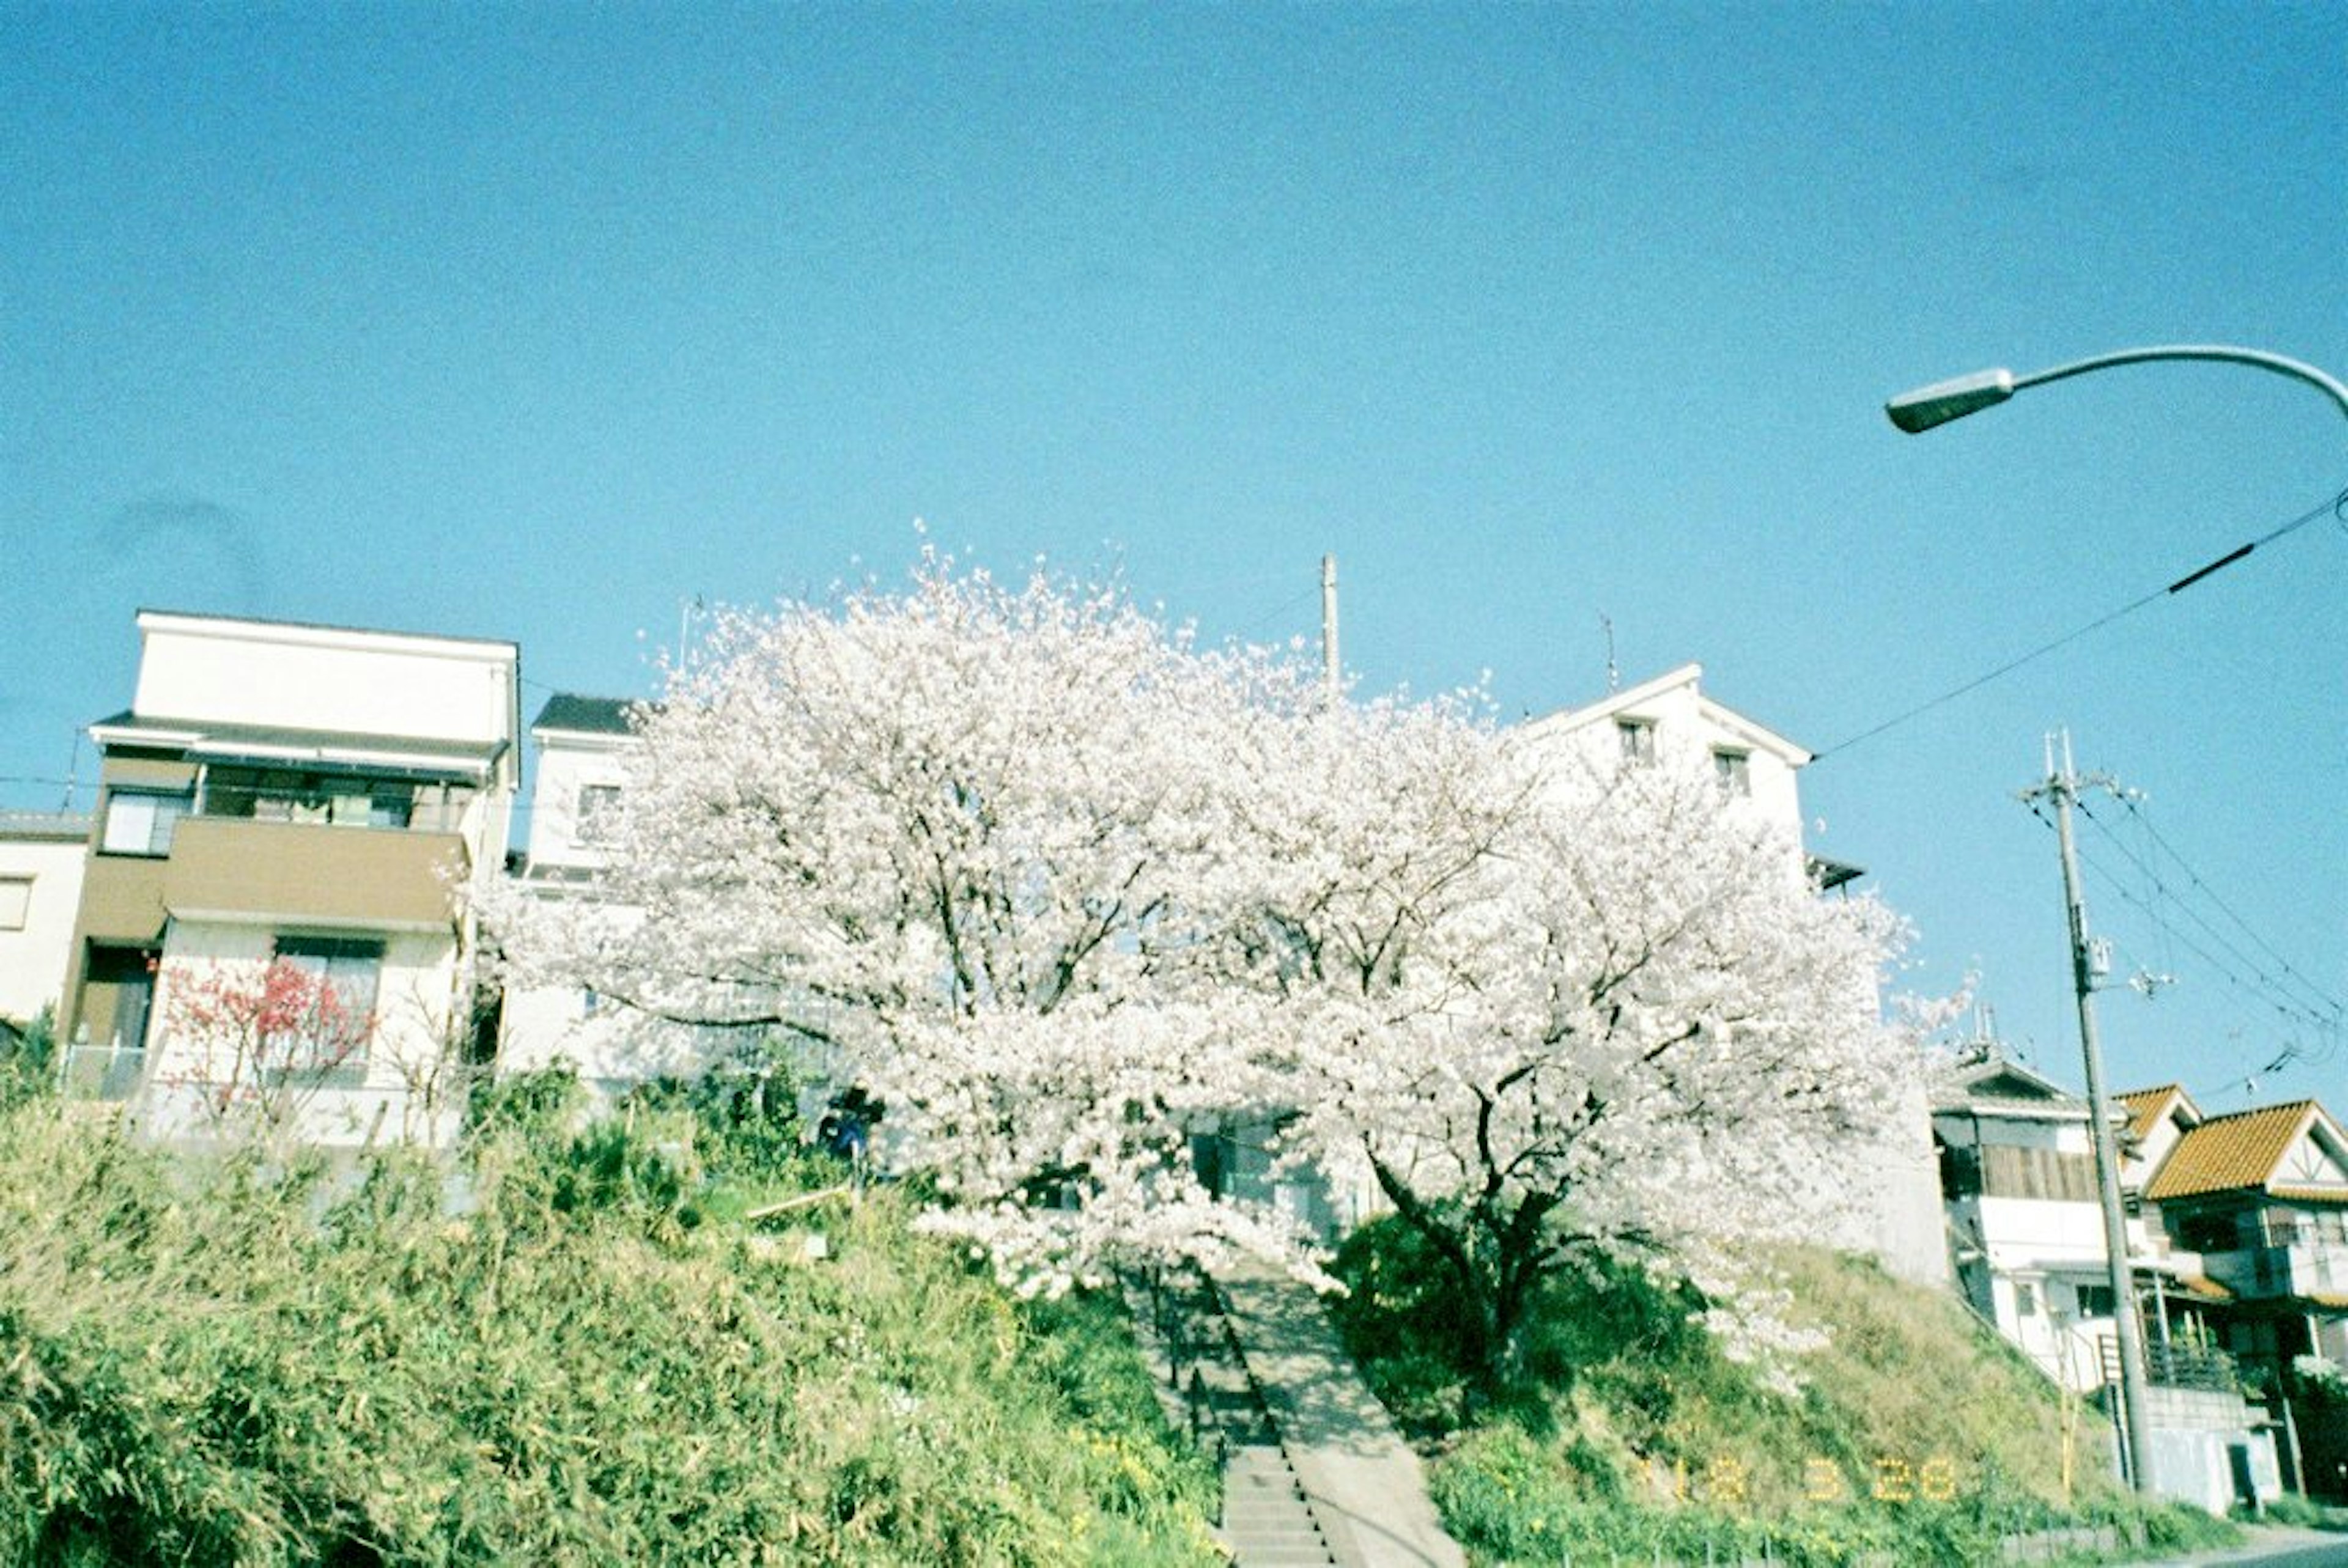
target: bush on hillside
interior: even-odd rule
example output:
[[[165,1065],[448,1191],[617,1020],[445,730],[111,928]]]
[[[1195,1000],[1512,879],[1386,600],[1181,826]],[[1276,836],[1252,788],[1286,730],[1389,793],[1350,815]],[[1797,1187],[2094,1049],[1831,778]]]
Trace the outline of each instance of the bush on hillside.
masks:
[[[786,1240],[706,1221],[706,1191],[658,1139],[614,1120],[564,1133],[559,1089],[523,1084],[485,1108],[479,1142],[458,1168],[391,1156],[336,1180],[319,1166],[272,1171],[245,1157],[198,1166],[75,1124],[44,1105],[0,1114],[0,1561],[29,1563],[1211,1563],[1201,1512],[1212,1481],[1196,1459],[1164,1443],[1145,1389],[1133,1398],[1130,1348],[1079,1303],[1032,1315],[948,1249],[914,1240],[888,1194],[821,1211],[831,1258],[811,1265]]]
[[[1342,1249],[1334,1271],[1351,1288],[1335,1315],[1375,1389],[1434,1455],[1429,1479],[1447,1523],[1471,1551],[1501,1561],[1772,1561],[1816,1565],[1874,1561],[1963,1565],[1994,1559],[2004,1537],[2048,1530],[2109,1526],[2122,1539],[2170,1546],[2223,1535],[2226,1526],[2185,1510],[2137,1508],[2108,1472],[2098,1415],[2062,1404],[2038,1372],[1944,1296],[1892,1281],[1872,1264],[1820,1252],[1788,1252],[1780,1266],[1797,1307],[1829,1337],[1802,1359],[1799,1392],[1774,1390],[1754,1367],[1734,1360],[1700,1320],[1709,1304],[1699,1291],[1626,1266],[1596,1267],[1550,1282],[1528,1328],[1523,1375],[1468,1423],[1459,1418],[1475,1369],[1461,1351],[1449,1300],[1409,1230],[1385,1223],[1361,1230]]]

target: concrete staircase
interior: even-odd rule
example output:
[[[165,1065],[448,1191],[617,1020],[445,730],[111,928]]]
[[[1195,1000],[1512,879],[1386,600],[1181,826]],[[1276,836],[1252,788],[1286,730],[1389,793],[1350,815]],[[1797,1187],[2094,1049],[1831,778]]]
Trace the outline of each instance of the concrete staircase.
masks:
[[[1241,1568],[1306,1564],[1319,1568],[1465,1568],[1465,1556],[1439,1526],[1418,1462],[1363,1382],[1313,1293],[1282,1276],[1242,1270],[1210,1281],[1195,1276],[1163,1277],[1128,1296],[1169,1421],[1218,1456],[1224,1479],[1220,1533]]]
[[[1308,1565],[1323,1568],[1337,1563],[1285,1452],[1277,1443],[1249,1443],[1231,1449],[1223,1471],[1222,1533],[1241,1568],[1272,1568],[1275,1565]]]
[[[1240,1568],[1337,1568],[1342,1562],[1333,1552],[1223,1311],[1222,1298],[1209,1281],[1194,1276],[1169,1276],[1148,1286],[1129,1285],[1127,1298],[1167,1421],[1219,1459],[1223,1490],[1217,1532]]]

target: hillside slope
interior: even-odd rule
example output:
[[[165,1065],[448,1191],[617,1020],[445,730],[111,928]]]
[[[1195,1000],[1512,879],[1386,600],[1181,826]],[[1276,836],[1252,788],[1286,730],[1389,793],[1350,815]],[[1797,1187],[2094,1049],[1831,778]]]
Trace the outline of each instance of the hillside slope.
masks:
[[[1749,1552],[1783,1563],[1972,1563],[1993,1559],[2007,1535],[2116,1523],[2123,1536],[2162,1543],[2212,1538],[2227,1527],[2177,1510],[2138,1510],[2112,1475],[2108,1423],[2072,1403],[1950,1296],[1895,1281],[1871,1264],[1816,1251],[1785,1256],[1778,1318],[1825,1341],[1806,1351],[1740,1363],[1702,1323],[1707,1302],[1692,1287],[1661,1286],[1627,1270],[1557,1282],[1550,1290],[1514,1389],[1496,1405],[1462,1412],[1463,1388],[1448,1362],[1447,1304],[1405,1235],[1376,1226],[1348,1245],[1339,1271],[1354,1290],[1338,1315],[1374,1385],[1431,1454],[1431,1480],[1449,1527],[1481,1562],[1602,1560],[1610,1553],[1692,1560]]]

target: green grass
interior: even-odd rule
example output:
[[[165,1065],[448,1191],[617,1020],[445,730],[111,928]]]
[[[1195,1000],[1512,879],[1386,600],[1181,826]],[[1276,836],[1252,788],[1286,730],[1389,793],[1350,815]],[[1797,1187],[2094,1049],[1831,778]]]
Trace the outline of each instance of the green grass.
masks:
[[[1337,1317],[1374,1386],[1430,1455],[1430,1483],[1448,1526],[1478,1563],[1708,1562],[1762,1556],[1781,1563],[1972,1564],[1995,1559],[2003,1537],[2051,1530],[2109,1528],[2132,1545],[2172,1549],[2226,1540],[2231,1527],[2188,1510],[2139,1507],[2110,1476],[2098,1416],[2063,1407],[2044,1378],[1946,1295],[1897,1283],[1870,1264],[1816,1252],[1784,1259],[1796,1318],[1830,1332],[1826,1347],[1788,1361],[1803,1383],[1797,1394],[1776,1393],[1755,1368],[1734,1361],[1694,1318],[1706,1306],[1696,1291],[1617,1268],[1554,1283],[1525,1342],[1522,1379],[1466,1423],[1447,1300],[1405,1232],[1374,1225],[1347,1245],[1336,1270],[1353,1289]]]
[[[1214,1481],[1200,1460],[1168,1440],[1117,1314],[1098,1301],[1027,1307],[1008,1297],[956,1250],[911,1236],[904,1206],[885,1191],[793,1214],[826,1232],[827,1259],[741,1221],[743,1211],[831,1178],[784,1157],[744,1163],[724,1139],[675,1139],[685,1109],[567,1137],[545,1103],[496,1111],[461,1167],[470,1211],[450,1213],[451,1169],[416,1160],[385,1160],[355,1184],[234,1161],[197,1166],[97,1133],[36,1103],[0,1115],[0,1561],[14,1563],[1203,1563],[1217,1561],[1204,1529]]]

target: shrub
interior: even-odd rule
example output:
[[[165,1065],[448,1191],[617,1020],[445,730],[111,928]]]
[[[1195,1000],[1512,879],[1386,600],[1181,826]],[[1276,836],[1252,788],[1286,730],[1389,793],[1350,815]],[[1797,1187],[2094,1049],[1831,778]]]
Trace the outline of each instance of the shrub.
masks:
[[[1195,1462],[1169,1449],[1112,1317],[1081,1302],[1025,1313],[953,1251],[914,1239],[888,1194],[829,1216],[832,1261],[818,1266],[741,1226],[690,1222],[695,1179],[661,1155],[654,1131],[613,1122],[569,1133],[559,1085],[527,1082],[484,1102],[479,1142],[456,1171],[415,1156],[385,1157],[352,1173],[178,1162],[29,1106],[0,1118],[0,1561],[32,1563],[1185,1563],[1212,1562],[1199,1502],[1211,1490]]]

